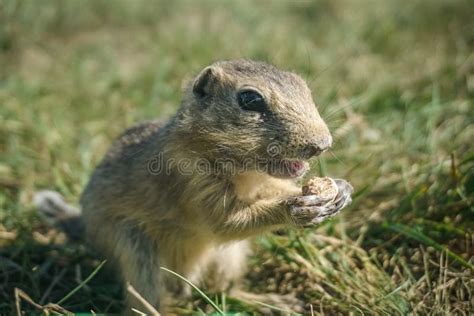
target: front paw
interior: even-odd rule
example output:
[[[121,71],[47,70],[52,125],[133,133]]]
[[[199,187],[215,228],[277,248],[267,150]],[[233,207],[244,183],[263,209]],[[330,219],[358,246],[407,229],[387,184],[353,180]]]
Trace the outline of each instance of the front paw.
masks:
[[[296,226],[307,227],[317,225],[326,220],[336,215],[345,207],[351,203],[351,194],[353,190],[352,186],[347,181],[340,179],[334,180],[338,187],[338,193],[335,198],[330,200],[322,198],[316,195],[299,196],[290,198],[285,202],[288,206],[289,213],[292,220]]]

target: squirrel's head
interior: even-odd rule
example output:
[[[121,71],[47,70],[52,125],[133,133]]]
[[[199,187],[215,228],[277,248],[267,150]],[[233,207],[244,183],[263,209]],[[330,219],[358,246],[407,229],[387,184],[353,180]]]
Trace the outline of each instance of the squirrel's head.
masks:
[[[189,149],[203,154],[203,158],[214,160],[218,159],[231,160],[248,169],[263,168],[271,175],[288,178],[295,178],[304,174],[308,168],[307,160],[322,153],[331,146],[332,140],[329,130],[320,116],[312,99],[311,92],[303,79],[294,73],[282,71],[269,64],[247,60],[217,62],[205,68],[189,86],[183,103],[183,107],[176,118],[182,131],[189,136]]]

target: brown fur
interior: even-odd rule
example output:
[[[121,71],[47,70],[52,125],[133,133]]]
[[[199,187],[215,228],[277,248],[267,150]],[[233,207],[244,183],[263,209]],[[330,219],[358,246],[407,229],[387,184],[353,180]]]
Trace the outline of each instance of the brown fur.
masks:
[[[124,281],[129,281],[141,295],[154,306],[163,309],[163,298],[186,293],[183,282],[160,270],[160,266],[170,269],[195,282],[207,279],[217,291],[225,290],[245,272],[245,256],[249,251],[247,238],[266,231],[292,225],[312,225],[334,215],[350,201],[350,191],[345,183],[339,182],[345,193],[333,206],[322,207],[315,197],[302,197],[294,179],[278,178],[257,170],[254,156],[268,158],[267,146],[276,143],[282,151],[277,154],[279,159],[294,158],[306,160],[312,155],[307,146],[329,147],[331,137],[312,100],[310,91],[304,81],[293,73],[281,71],[268,64],[246,60],[218,62],[204,69],[186,89],[181,108],[171,120],[164,124],[155,121],[141,124],[128,130],[116,141],[94,173],[81,198],[81,203],[88,240],[119,266]],[[266,117],[240,109],[235,96],[237,90],[249,86],[255,88],[266,98],[269,111]],[[232,159],[238,165],[246,159],[251,161],[247,171],[236,175],[215,170],[204,174],[195,174],[193,163],[201,159],[214,163],[221,158]],[[168,174],[150,172],[150,163],[160,155],[170,166]],[[128,297],[127,309],[141,306],[133,298]],[[178,166],[183,159],[192,163],[182,166]]]

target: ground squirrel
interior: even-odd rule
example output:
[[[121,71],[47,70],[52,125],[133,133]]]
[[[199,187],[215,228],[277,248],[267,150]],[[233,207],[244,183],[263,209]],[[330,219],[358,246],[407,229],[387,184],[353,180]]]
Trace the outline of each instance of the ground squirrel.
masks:
[[[249,60],[218,61],[204,69],[185,89],[183,101],[176,115],[164,123],[153,121],[140,124],[127,130],[113,145],[95,171],[80,200],[82,216],[88,241],[119,267],[123,280],[130,283],[150,304],[162,310],[166,297],[187,293],[183,282],[160,269],[166,267],[194,282],[204,281],[213,285],[216,292],[225,290],[244,273],[246,257],[249,251],[247,238],[268,231],[290,226],[299,227],[316,225],[337,213],[350,202],[351,187],[345,180],[336,180],[340,193],[333,202],[327,203],[314,195],[303,196],[295,181],[308,170],[308,159],[323,152],[331,146],[332,138],[312,99],[311,93],[304,80],[294,73],[280,70],[269,64]],[[44,194],[38,203],[43,210],[50,210],[54,202]],[[132,307],[141,308],[140,303],[128,295],[127,310]]]

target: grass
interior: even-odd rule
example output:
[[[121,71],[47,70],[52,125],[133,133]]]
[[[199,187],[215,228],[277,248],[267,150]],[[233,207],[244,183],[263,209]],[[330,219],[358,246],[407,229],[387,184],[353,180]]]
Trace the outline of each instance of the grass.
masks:
[[[122,306],[120,285],[83,246],[64,243],[64,236],[39,221],[30,202],[34,192],[43,188],[58,190],[75,204],[92,170],[114,137],[136,121],[172,115],[179,104],[182,82],[214,60],[244,57],[265,60],[302,74],[307,79],[320,110],[337,140],[333,150],[313,165],[313,172],[348,179],[356,189],[353,205],[336,218],[315,229],[268,234],[255,240],[255,255],[250,259],[246,287],[260,293],[271,292],[294,295],[306,303],[306,311],[316,314],[431,314],[468,314],[473,308],[474,149],[471,142],[474,137],[473,85],[474,49],[472,10],[470,1],[330,1],[268,2],[172,1],[24,1],[2,0],[0,10],[0,314],[11,314],[15,309],[14,288],[19,288],[38,304],[57,303],[71,312],[117,313]],[[217,298],[217,307],[229,312],[258,313],[260,306],[203,290],[209,299]],[[180,312],[213,313],[212,305],[198,295],[182,305]],[[21,310],[39,311],[23,299]],[[77,287],[78,291],[63,299]]]

